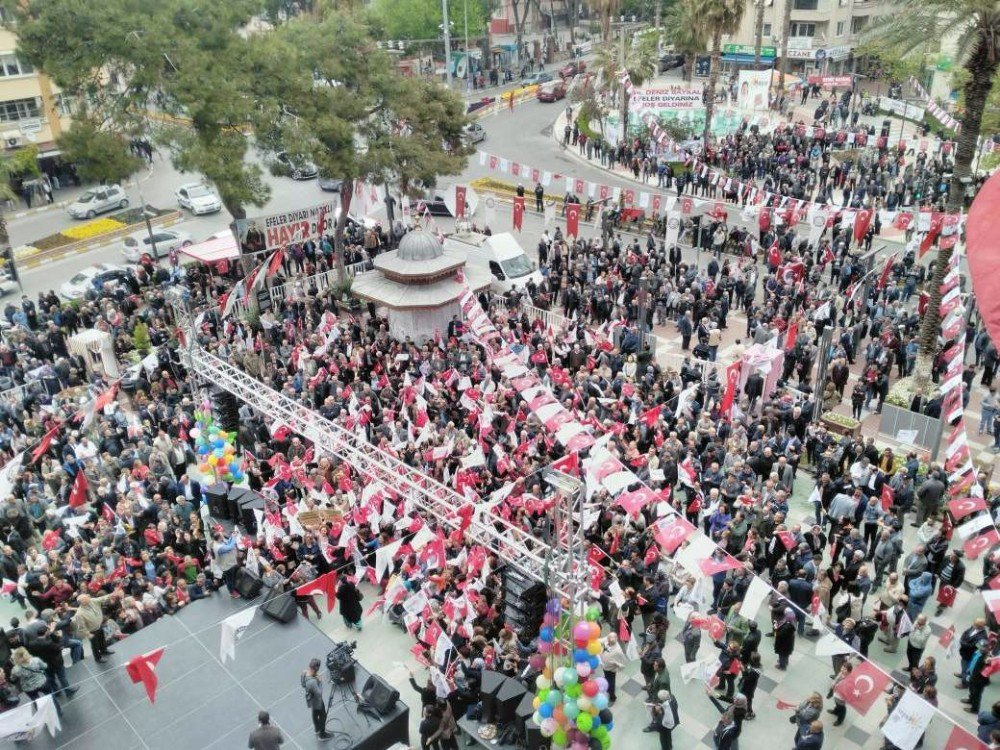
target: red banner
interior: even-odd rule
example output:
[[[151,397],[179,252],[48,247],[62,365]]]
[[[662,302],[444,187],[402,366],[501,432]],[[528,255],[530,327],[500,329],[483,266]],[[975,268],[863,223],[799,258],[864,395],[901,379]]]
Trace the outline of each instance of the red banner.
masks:
[[[519,231],[522,229],[523,216],[525,208],[525,198],[522,196],[518,196],[514,198],[513,211],[513,228]]]

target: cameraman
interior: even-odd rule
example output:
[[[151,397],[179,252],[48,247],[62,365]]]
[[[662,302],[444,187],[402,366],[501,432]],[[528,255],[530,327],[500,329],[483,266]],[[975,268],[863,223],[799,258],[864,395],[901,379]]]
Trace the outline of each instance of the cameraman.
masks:
[[[328,739],[332,736],[326,732],[327,710],[323,695],[322,680],[320,673],[321,661],[317,658],[312,658],[309,663],[307,670],[302,673],[300,681],[305,692],[306,704],[311,711],[314,728],[317,737],[322,740]]]

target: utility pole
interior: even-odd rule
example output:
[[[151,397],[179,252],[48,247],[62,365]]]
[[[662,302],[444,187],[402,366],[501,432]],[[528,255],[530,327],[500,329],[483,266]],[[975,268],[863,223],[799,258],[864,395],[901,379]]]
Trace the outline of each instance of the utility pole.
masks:
[[[444,40],[445,53],[446,83],[450,89],[452,85],[452,81],[450,39],[450,27],[448,13],[448,0],[442,0],[443,23],[442,25]]]
[[[621,117],[620,117],[622,132],[622,140],[624,143],[626,136],[627,114],[627,103],[625,86],[620,84],[621,88]],[[623,22],[619,28],[620,39],[619,60],[619,71],[625,71],[625,26]]]
[[[471,57],[469,45],[468,26],[468,0],[464,0],[463,4],[464,18],[465,53],[466,59],[466,76],[467,80],[472,80],[471,62]]]

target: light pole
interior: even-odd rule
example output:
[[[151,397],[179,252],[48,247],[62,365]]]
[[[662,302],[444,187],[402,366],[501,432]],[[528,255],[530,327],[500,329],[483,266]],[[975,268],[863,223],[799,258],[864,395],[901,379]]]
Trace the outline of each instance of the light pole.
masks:
[[[465,47],[466,65],[466,80],[472,80],[471,63],[471,57],[469,45],[468,26],[468,0],[463,0],[464,24]]]
[[[450,89],[452,82],[451,60],[450,39],[450,27],[448,13],[448,0],[442,0],[443,23],[442,26],[444,41],[445,52],[446,82]]]

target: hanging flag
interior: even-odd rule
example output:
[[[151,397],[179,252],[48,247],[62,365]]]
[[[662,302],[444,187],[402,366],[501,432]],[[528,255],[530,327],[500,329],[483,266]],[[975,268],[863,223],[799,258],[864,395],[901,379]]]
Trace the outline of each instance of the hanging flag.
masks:
[[[326,600],[326,606],[328,614],[332,612],[336,603],[337,572],[332,570],[311,581],[299,586],[295,590],[296,593],[303,595],[311,593],[319,593],[323,594]]]
[[[976,736],[959,725],[955,725],[951,732],[945,745],[943,750],[985,750],[987,746],[979,741]]]
[[[454,187],[455,201],[455,218],[457,219],[464,218],[466,214],[466,186],[462,185],[457,185]]]
[[[567,236],[577,238],[579,230],[580,205],[575,203],[571,203],[566,205],[566,218]]]
[[[89,485],[82,466],[78,465],[77,471],[68,500],[70,507],[75,508],[82,506],[87,502]]]
[[[840,682],[835,689],[835,693],[847,704],[864,716],[875,703],[891,680],[890,676],[869,661],[863,661],[854,668],[851,674]]]
[[[987,508],[984,498],[970,497],[949,500],[947,504],[949,511],[957,522],[969,514],[979,511],[985,511]]]
[[[994,527],[987,532],[974,537],[964,542],[963,547],[966,554],[969,559],[976,559],[983,553],[1000,543],[1000,535]]]
[[[726,370],[726,386],[720,406],[720,414],[727,420],[731,419],[732,408],[735,401],[736,394],[742,365],[742,361],[738,360],[728,366]]]
[[[165,649],[161,647],[145,654],[138,655],[129,660],[126,665],[127,673],[134,685],[141,682],[144,686],[151,703],[155,703],[155,694],[158,683],[158,679],[155,673],[155,669],[163,654]]]
[[[910,690],[906,690],[882,725],[881,732],[890,743],[900,750],[913,750],[921,740],[925,731],[936,711],[935,707],[917,693]]]
[[[235,650],[236,644],[241,638],[251,623],[258,608],[257,605],[237,613],[223,620],[221,626],[220,661],[225,665],[226,659],[235,660]]]
[[[525,198],[522,196],[517,196],[514,198],[513,209],[513,228],[519,231],[522,229],[523,216],[525,208]]]
[[[871,209],[860,209],[855,216],[853,231],[854,229],[854,240],[859,243],[863,241],[871,223],[873,213]]]
[[[714,575],[732,569],[739,569],[745,566],[743,563],[726,553],[722,559],[712,556],[697,561],[699,568],[706,576]]]

